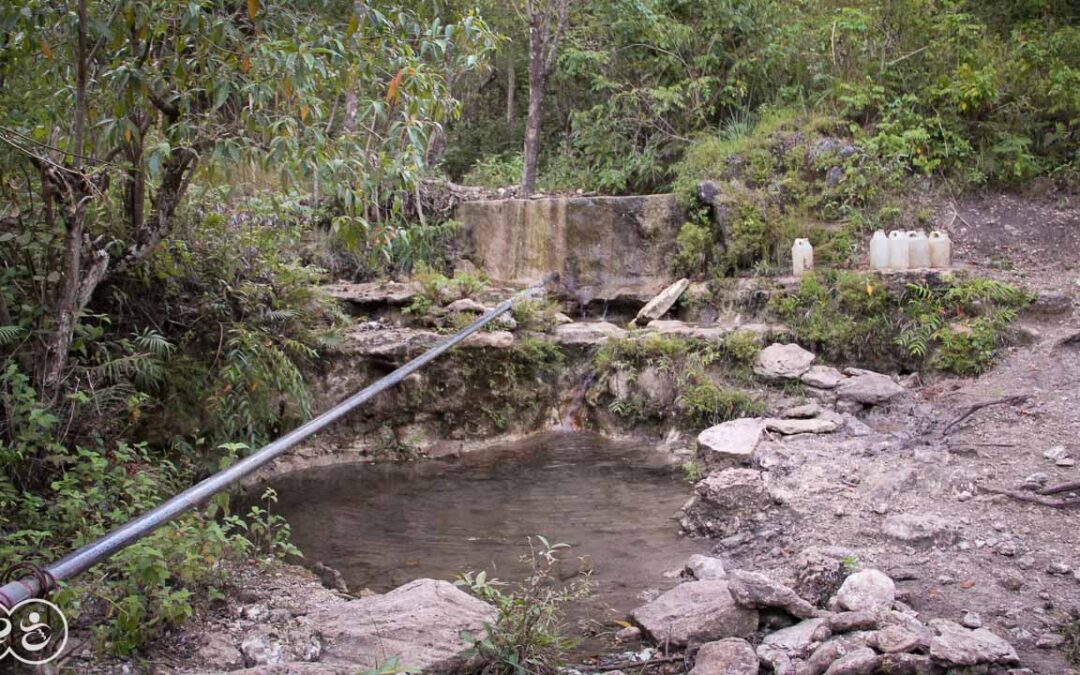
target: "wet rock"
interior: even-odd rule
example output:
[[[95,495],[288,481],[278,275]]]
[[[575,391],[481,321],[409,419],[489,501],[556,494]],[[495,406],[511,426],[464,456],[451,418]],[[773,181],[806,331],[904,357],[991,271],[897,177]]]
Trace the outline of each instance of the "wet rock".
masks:
[[[245,657],[232,641],[223,635],[211,632],[208,636],[204,645],[198,649],[197,658],[204,663],[212,664],[214,668],[227,671],[242,668],[245,664]]]
[[[796,379],[808,371],[815,359],[815,355],[795,344],[777,344],[764,348],[759,354],[753,370],[756,374],[767,379]]]
[[[793,616],[804,618],[818,617],[821,612],[796,594],[791,588],[770,579],[763,574],[739,570],[734,570],[728,574],[729,589],[736,602],[742,606],[757,609],[774,607],[783,609]]]
[[[822,414],[823,410],[821,406],[815,402],[797,406],[785,410],[782,416],[789,419],[807,419],[816,417]]]
[[[931,620],[929,625],[937,634],[930,640],[930,655],[936,660],[945,662],[951,665],[971,666],[983,663],[1012,664],[1018,662],[1017,654],[1011,645],[985,628],[970,630],[951,621],[942,619]]]
[[[446,311],[453,314],[468,313],[473,313],[480,314],[486,311],[486,307],[482,304],[470,298],[462,298],[452,302],[445,307]]]
[[[729,637],[747,637],[757,629],[758,614],[755,610],[744,608],[735,603],[725,580],[707,580],[683,583],[662,594],[653,601],[632,611],[632,617],[652,639],[659,643],[667,643],[678,647],[685,646],[692,641],[703,642]]]
[[[426,579],[418,579],[387,593],[351,601],[316,611],[311,617],[312,624],[318,627],[325,641],[321,662],[334,665],[343,665],[364,670],[378,668],[387,655],[398,655],[401,666],[443,672],[459,667],[465,662],[461,655],[468,646],[461,639],[461,631],[469,631],[476,635],[482,635],[485,623],[493,623],[497,614],[495,608],[469,595],[449,582]]]
[[[695,554],[688,559],[685,569],[697,580],[722,579],[727,579],[727,573],[721,560],[718,558]]]
[[[719,538],[727,538],[750,529],[751,525],[774,504],[765,486],[761,472],[750,469],[726,469],[712,473],[695,485],[695,494],[683,508],[679,523],[685,531],[698,535]]]
[[[947,520],[935,514],[925,513],[905,513],[888,516],[884,521],[882,527],[882,533],[890,538],[905,542],[927,544],[931,543],[943,546],[954,543],[959,537],[959,533],[954,525]]]
[[[684,278],[670,285],[653,298],[640,310],[635,318],[635,323],[640,326],[644,326],[651,321],[659,319],[671,309],[689,286],[689,280]]]
[[[841,657],[832,663],[826,672],[826,675],[870,675],[876,671],[881,658],[871,649],[867,647],[861,647]]]
[[[801,375],[799,379],[805,384],[822,389],[835,389],[848,378],[839,371],[831,366],[811,366],[806,372]]]
[[[810,547],[801,551],[794,560],[795,578],[794,589],[798,595],[815,605],[823,605],[839,588],[846,576],[846,570],[841,556],[831,555],[818,547]]]
[[[839,425],[835,422],[824,418],[802,419],[780,419],[770,418],[765,421],[766,428],[770,431],[784,435],[791,435],[807,433],[818,434],[835,432]]]
[[[843,609],[851,611],[870,611],[886,609],[891,607],[895,599],[895,585],[891,578],[879,570],[869,569],[849,575],[838,590],[835,599],[838,606]]]
[[[553,331],[555,340],[560,346],[590,346],[604,343],[613,338],[618,339],[625,338],[627,334],[626,330],[607,322],[576,322],[556,326]]]
[[[869,371],[858,371],[858,374],[842,383],[836,388],[838,401],[845,401],[868,405],[876,405],[888,402],[904,394],[905,389],[887,376]]]
[[[759,661],[753,647],[747,641],[737,638],[728,638],[721,640],[707,643],[701,646],[696,655],[691,675],[756,675],[759,671]]]
[[[249,667],[260,665],[278,665],[284,663],[283,651],[280,643],[271,639],[265,633],[257,633],[244,639],[240,647],[240,651],[243,657],[244,665]]]
[[[723,423],[706,429],[699,434],[697,439],[699,455],[706,466],[718,468],[750,464],[754,453],[766,424],[761,418],[742,418]]]

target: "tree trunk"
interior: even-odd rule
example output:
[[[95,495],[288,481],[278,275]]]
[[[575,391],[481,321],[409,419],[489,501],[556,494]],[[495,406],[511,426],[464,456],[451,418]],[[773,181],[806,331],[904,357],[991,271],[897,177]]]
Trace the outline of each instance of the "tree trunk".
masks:
[[[546,86],[546,75],[534,71],[533,63],[530,63],[529,95],[524,144],[524,166],[521,187],[521,195],[526,196],[535,192],[540,139],[540,134],[543,112],[543,102]]]

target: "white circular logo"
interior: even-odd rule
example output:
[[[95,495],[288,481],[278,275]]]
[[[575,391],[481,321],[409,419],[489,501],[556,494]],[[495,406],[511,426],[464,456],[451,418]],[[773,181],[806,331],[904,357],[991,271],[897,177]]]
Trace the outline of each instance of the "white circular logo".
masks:
[[[0,661],[9,656],[25,664],[32,665],[43,665],[53,660],[61,654],[68,639],[68,624],[63,612],[54,604],[45,600],[31,599],[19,603],[9,611],[0,604]]]

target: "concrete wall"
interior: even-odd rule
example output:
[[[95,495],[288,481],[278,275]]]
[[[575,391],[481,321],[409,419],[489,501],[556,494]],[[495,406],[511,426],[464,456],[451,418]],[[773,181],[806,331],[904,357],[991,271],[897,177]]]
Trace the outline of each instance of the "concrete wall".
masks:
[[[568,293],[583,303],[598,300],[646,301],[674,280],[670,266],[677,251],[676,236],[686,217],[673,194],[621,197],[557,197],[537,199],[511,199],[471,201],[458,204],[456,217],[463,225],[464,256],[495,280],[527,284],[536,282],[549,272],[558,272]]]

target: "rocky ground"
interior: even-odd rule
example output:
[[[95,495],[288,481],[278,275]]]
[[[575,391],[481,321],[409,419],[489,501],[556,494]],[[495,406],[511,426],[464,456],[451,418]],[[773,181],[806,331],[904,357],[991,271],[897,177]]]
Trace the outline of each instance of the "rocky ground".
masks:
[[[1071,673],[1065,629],[1073,625],[1072,646],[1080,643],[1080,524],[1077,488],[1039,494],[1080,480],[1080,328],[1074,299],[1080,295],[1080,209],[1062,200],[998,197],[936,203],[937,221],[950,227],[958,261],[982,274],[1022,284],[1041,294],[1017,324],[1021,342],[1006,351],[994,369],[978,378],[894,377],[824,366],[802,349],[778,346],[764,351],[755,371],[783,394],[769,397],[769,418],[741,420],[666,444],[698,449],[710,473],[699,483],[680,520],[688,532],[715,539],[712,557],[689,560],[684,583],[643,605],[612,645],[613,657],[597,667],[611,672],[629,652],[655,657],[652,669],[698,673],[888,673],[959,672]],[[427,581],[381,596],[357,598],[335,591],[332,571],[321,581],[300,568],[273,566],[240,570],[239,596],[156,645],[149,666],[161,672],[353,672],[384,665],[396,648],[434,670],[452,664],[456,631],[481,625],[491,611],[452,587]],[[347,337],[364,358],[399,360],[439,338],[423,328],[395,328],[396,333],[361,325]],[[571,350],[628,334],[620,325],[561,323],[548,338]],[[745,324],[704,328],[679,322],[653,319],[642,332],[713,338]],[[474,339],[473,349],[506,350],[513,344],[512,327]],[[86,646],[65,664],[83,672],[97,663]],[[777,327],[751,324],[763,336]],[[409,289],[390,289],[406,299]]]

